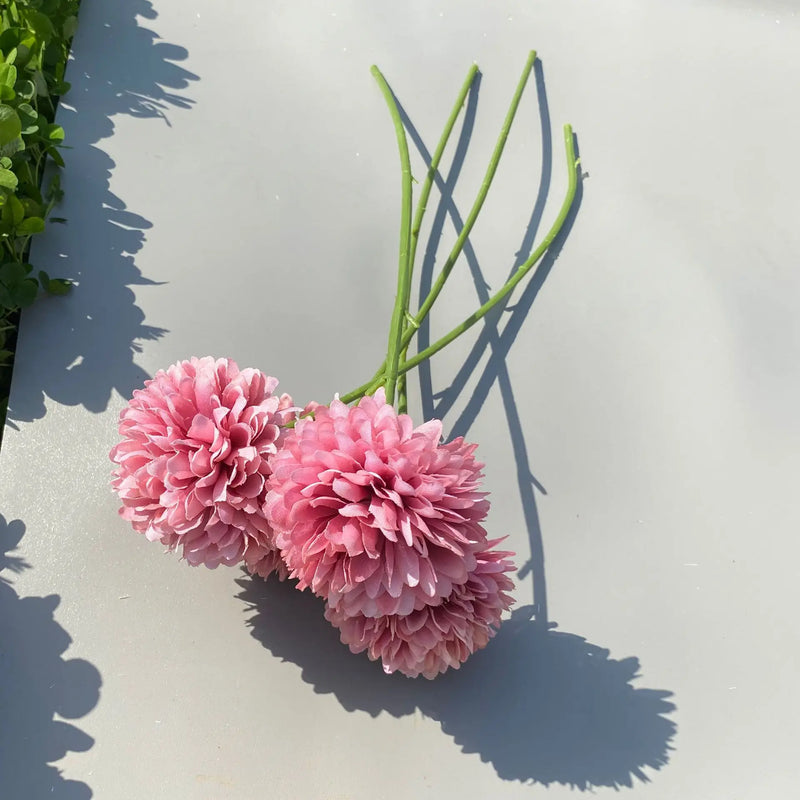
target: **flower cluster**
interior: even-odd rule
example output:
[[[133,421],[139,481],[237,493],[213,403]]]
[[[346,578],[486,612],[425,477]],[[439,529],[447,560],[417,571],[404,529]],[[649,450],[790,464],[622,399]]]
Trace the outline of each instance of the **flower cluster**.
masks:
[[[371,68],[394,123],[402,169],[402,205],[397,285],[385,359],[371,380],[326,406],[312,401],[300,410],[288,395],[276,396],[277,380],[224,359],[193,358],[161,371],[135,394],[120,416],[121,441],[110,453],[115,465],[113,484],[122,501],[121,515],[139,532],[181,554],[190,565],[242,565],[254,575],[293,580],[325,601],[325,615],[351,650],[381,661],[386,672],[431,678],[462,663],[490,640],[512,602],[511,553],[497,549],[502,539],[489,539],[483,524],[490,506],[480,487],[483,476],[472,445],[460,438],[442,443],[442,423],[435,419],[417,427],[406,413],[408,372],[435,355],[509,298],[522,279],[532,271],[565,226],[576,198],[580,172],[571,125],[563,127],[568,175],[566,195],[551,229],[500,288],[450,332],[408,357],[409,345],[429,314],[462,251],[488,193],[517,109],[537,57],[530,51],[471,214],[416,313],[410,308],[418,236],[438,166],[457,118],[480,73],[475,63],[470,67],[420,189],[412,224],[413,181],[403,115],[396,98],[377,66]]]
[[[441,444],[442,425],[437,419],[415,427],[409,415],[397,413],[380,388],[351,407],[336,399],[328,406],[309,404],[313,414],[300,418],[288,395],[275,396],[277,381],[255,370],[240,370],[232,360],[204,358],[181,362],[158,374],[135,394],[120,416],[121,442],[110,452],[115,465],[113,485],[123,503],[120,513],[136,530],[174,550],[180,547],[189,565],[243,564],[254,575],[296,579],[298,589],[308,589],[326,601],[326,616],[352,651],[382,662],[385,671],[432,678],[449,668],[458,668],[470,654],[486,645],[511,604],[510,553],[499,551],[482,526],[490,505],[480,487],[482,465],[474,457],[476,446],[459,439]]]
[[[161,372],[137,391],[120,415],[119,432],[122,439],[110,452],[116,467],[112,484],[122,500],[121,516],[151,541],[159,541],[171,550],[179,548],[190,565],[235,565],[243,559],[263,576],[280,569],[273,534],[263,509],[271,458],[278,452],[286,433],[285,423],[293,414],[291,397],[273,395],[279,381],[253,369],[240,370],[234,361],[207,357],[180,362]]]

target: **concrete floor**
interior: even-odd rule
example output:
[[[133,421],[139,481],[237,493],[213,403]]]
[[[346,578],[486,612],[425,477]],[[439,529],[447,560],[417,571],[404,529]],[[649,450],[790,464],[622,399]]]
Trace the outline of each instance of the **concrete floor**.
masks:
[[[176,800],[566,797],[576,789],[662,800],[752,800],[795,797],[800,691],[797,684],[800,436],[800,231],[798,227],[800,16],[791,2],[639,2],[409,0],[405,3],[84,1],[60,120],[67,132],[64,217],[33,246],[33,264],[79,283],[71,297],[42,300],[24,316],[0,472],[0,796],[11,799]],[[158,369],[189,355],[224,355],[277,376],[298,401],[324,400],[369,378],[380,361],[394,290],[400,177],[392,127],[368,66],[380,65],[414,127],[415,174],[422,175],[418,150],[432,149],[468,66],[476,60],[483,72],[456,155],[443,163],[447,203],[431,197],[424,276],[443,258],[472,202],[527,52],[534,46],[541,55],[470,248],[435,312],[430,337],[449,328],[473,308],[485,282],[495,287],[554,218],[565,188],[561,124],[573,123],[586,172],[570,228],[512,310],[439,356],[412,386],[414,415],[443,416],[447,432],[477,440],[494,501],[488,527],[518,552],[517,611],[495,640],[461,670],[430,683],[393,677],[341,646],[314,599],[285,585],[249,580],[236,570],[191,569],[126,527],[108,485],[117,414],[133,390]]]

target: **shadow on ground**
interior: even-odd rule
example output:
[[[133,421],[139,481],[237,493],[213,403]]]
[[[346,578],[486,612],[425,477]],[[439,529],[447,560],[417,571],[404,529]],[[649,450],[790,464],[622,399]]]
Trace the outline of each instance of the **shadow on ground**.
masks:
[[[640,662],[634,657],[615,661],[606,650],[575,635],[544,628],[531,619],[531,606],[516,610],[487,648],[473,656],[458,672],[450,671],[432,681],[385,674],[363,654],[356,656],[338,641],[338,634],[323,618],[323,602],[308,592],[297,592],[291,584],[243,577],[239,599],[246,603],[252,635],[275,657],[300,666],[303,680],[319,694],[333,694],[347,711],[363,711],[374,717],[384,711],[398,718],[418,710],[439,722],[465,753],[475,753],[504,779],[544,784],[559,783],[579,789],[631,786],[635,777],[646,782],[645,768],[658,769],[667,762],[675,724],[666,716],[674,709],[669,692],[635,687]]]
[[[56,594],[43,597],[19,597],[9,576],[30,568],[24,560],[12,554],[25,532],[25,524],[19,520],[8,522],[0,514],[0,783],[3,798],[53,798],[57,800],[81,800],[92,797],[92,790],[84,783],[66,779],[54,764],[70,752],[86,752],[93,746],[94,740],[76,726],[65,721],[83,717],[97,705],[102,680],[99,671],[90,663],[81,659],[66,659],[62,656],[72,642],[69,635],[53,618],[61,600]]]
[[[199,77],[178,65],[189,56],[185,48],[164,42],[142,22],[158,16],[149,0],[134,0],[123,3],[96,3],[83,10],[73,47],[75,55],[67,76],[74,86],[59,108],[59,121],[66,130],[68,149],[63,179],[65,202],[59,212],[68,218],[67,226],[51,225],[42,239],[33,243],[32,262],[52,275],[70,278],[78,284],[67,298],[43,298],[23,314],[9,408],[9,420],[29,421],[45,415],[45,396],[66,405],[82,405],[93,413],[105,410],[114,389],[127,398],[149,376],[133,361],[142,341],[161,337],[166,330],[146,324],[131,287],[155,284],[143,276],[134,262],[152,223],[132,210],[109,189],[115,163],[97,143],[113,135],[115,115],[162,119],[167,126],[169,109],[189,109],[193,103],[181,92]],[[158,188],[158,173],[142,176]]]

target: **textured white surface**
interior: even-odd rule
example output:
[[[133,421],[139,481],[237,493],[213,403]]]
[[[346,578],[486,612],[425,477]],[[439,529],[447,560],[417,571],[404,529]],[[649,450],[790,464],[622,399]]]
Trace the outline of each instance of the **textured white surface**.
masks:
[[[69,136],[63,214],[70,220],[35,243],[34,264],[81,283],[69,298],[41,302],[25,315],[11,403],[17,430],[7,429],[0,464],[0,535],[6,553],[0,591],[0,787],[7,798],[300,799],[568,797],[576,786],[611,797],[615,786],[657,800],[791,797],[800,732],[797,724],[798,478],[800,474],[800,229],[797,224],[800,18],[790,2],[429,2],[84,2],[61,120]],[[528,49],[540,51],[539,98],[532,79],[472,244],[473,257],[491,286],[499,287],[543,202],[541,156],[549,184],[539,236],[555,216],[565,185],[560,125],[573,123],[588,176],[571,232],[516,312],[502,315],[517,336],[504,362],[483,357],[456,399],[445,390],[446,428],[478,441],[494,503],[488,525],[546,577],[548,610],[557,632],[544,636],[519,616],[461,671],[431,683],[392,679],[338,644],[314,600],[282,586],[239,581],[239,572],[192,570],[126,529],[107,486],[117,413],[132,390],[157,369],[192,354],[225,355],[276,375],[297,400],[325,399],[370,377],[381,358],[394,285],[399,189],[394,133],[368,66],[378,62],[427,148],[432,148],[470,62],[483,71],[473,131],[453,196],[462,218],[468,211]],[[433,335],[459,321],[477,297],[466,261],[434,312]],[[433,392],[450,387],[480,336],[479,330],[431,362]],[[429,215],[442,259],[454,237],[452,221],[434,194]],[[530,573],[517,586],[520,607],[533,599]],[[435,406],[425,385],[413,413]]]

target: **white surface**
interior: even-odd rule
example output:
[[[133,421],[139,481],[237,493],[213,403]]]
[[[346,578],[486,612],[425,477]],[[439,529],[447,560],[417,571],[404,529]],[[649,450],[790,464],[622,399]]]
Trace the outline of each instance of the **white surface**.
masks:
[[[11,405],[19,431],[6,430],[0,467],[6,585],[0,585],[0,786],[8,798],[326,798],[566,798],[577,786],[611,797],[615,786],[651,799],[720,800],[793,797],[797,726],[798,513],[795,488],[800,469],[800,230],[797,225],[800,20],[791,3],[493,2],[117,3],[84,0],[69,78],[74,88],[60,114],[69,142],[63,213],[70,221],[35,243],[34,264],[81,282],[71,298],[40,302],[24,319]],[[192,354],[226,355],[276,375],[298,401],[324,400],[365,380],[380,362],[393,291],[400,187],[393,130],[368,66],[378,63],[426,145],[432,148],[470,62],[483,71],[474,129],[453,198],[462,218],[469,209],[527,52],[533,46],[541,55],[546,97],[531,82],[471,247],[486,280],[497,288],[511,267],[537,205],[543,145],[540,114],[552,122],[552,174],[540,231],[550,225],[565,189],[560,124],[573,123],[588,176],[572,229],[532,304],[502,318],[519,329],[505,362],[488,365],[492,386],[480,410],[486,354],[445,418],[447,428],[479,442],[494,503],[488,525],[527,561],[534,545],[534,571],[546,575],[549,618],[559,627],[546,637],[519,617],[462,670],[431,683],[383,678],[378,667],[340,647],[313,599],[278,585],[243,582],[237,570],[191,570],[135,534],[119,519],[107,481],[117,413],[132,390],[157,369]],[[476,301],[466,261],[434,312],[433,335],[461,319]],[[433,391],[447,390],[478,338],[478,332],[431,363]],[[442,227],[440,261],[455,235],[434,194],[428,221]],[[518,606],[531,604],[531,575],[517,585]],[[523,477],[529,468],[546,495]]]

